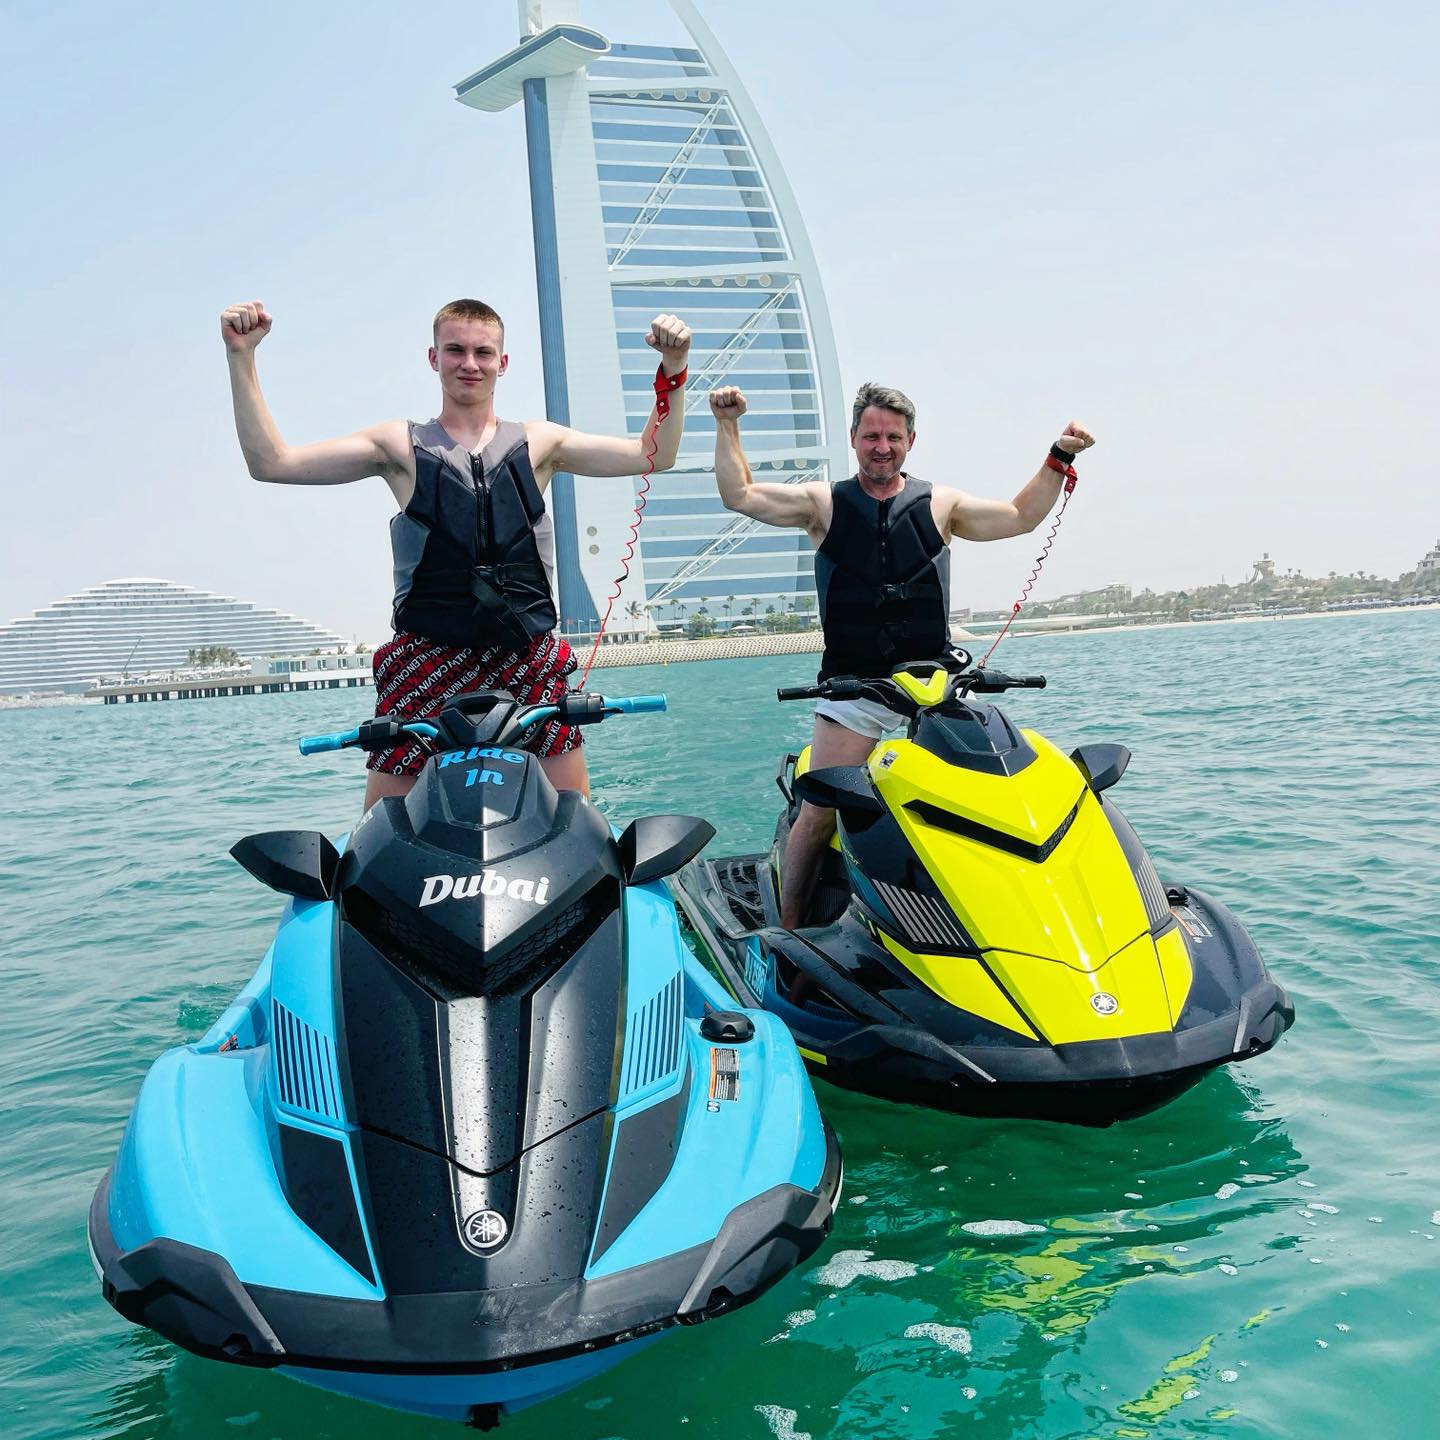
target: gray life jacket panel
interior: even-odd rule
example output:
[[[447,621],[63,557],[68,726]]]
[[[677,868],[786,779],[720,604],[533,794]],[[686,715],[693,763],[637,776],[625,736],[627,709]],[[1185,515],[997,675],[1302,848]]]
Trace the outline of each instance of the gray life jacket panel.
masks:
[[[485,650],[498,644],[522,652],[558,623],[553,593],[554,530],[530,462],[524,426],[517,422],[498,422],[494,436],[478,455],[453,440],[437,420],[409,425],[415,464],[415,489],[405,509],[390,521],[396,596],[391,620],[396,631],[409,631],[446,644]]]
[[[880,676],[906,661],[937,658],[949,642],[950,552],[933,519],[930,484],[907,475],[901,492],[880,502],[867,495],[855,477],[832,486],[832,520],[815,559],[816,588],[825,644],[819,679],[839,675]]]

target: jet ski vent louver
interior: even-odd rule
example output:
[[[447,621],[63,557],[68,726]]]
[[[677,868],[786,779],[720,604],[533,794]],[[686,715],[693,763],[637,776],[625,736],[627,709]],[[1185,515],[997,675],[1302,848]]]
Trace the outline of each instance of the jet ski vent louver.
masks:
[[[1138,860],[1133,867],[1151,928],[1155,930],[1171,921],[1172,913],[1163,887],[1148,855],[1142,852]]]
[[[668,984],[642,1007],[632,1012],[629,1020],[630,1050],[626,1062],[621,1094],[623,1098],[643,1089],[678,1066],[681,1046],[682,1000],[681,976],[677,973]]]
[[[905,939],[923,949],[957,950],[973,948],[972,942],[942,904],[932,897],[877,880],[873,882],[876,890],[902,925]]]
[[[298,1017],[277,1001],[273,1003],[273,1042],[281,1102],[294,1109],[307,1112],[337,1123],[342,1120],[332,1042],[328,1037]]]

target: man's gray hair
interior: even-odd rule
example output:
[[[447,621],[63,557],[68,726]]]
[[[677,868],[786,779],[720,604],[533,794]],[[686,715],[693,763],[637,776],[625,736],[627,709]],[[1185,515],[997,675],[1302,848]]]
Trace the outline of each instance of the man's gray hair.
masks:
[[[858,391],[853,405],[851,435],[856,433],[865,410],[873,406],[901,414],[906,420],[907,432],[913,434],[915,430],[915,408],[913,403],[901,390],[866,381]]]

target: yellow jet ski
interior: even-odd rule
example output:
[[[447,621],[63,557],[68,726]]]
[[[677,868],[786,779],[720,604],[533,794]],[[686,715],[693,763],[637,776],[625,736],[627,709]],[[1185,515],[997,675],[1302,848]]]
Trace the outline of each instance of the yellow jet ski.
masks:
[[[1046,682],[976,667],[958,648],[939,661],[908,664],[881,679],[843,677],[778,692],[779,699],[871,699],[909,718],[906,737],[880,740],[863,766],[808,769],[808,750],[784,757],[776,779],[785,801],[770,854],[693,860],[670,881],[679,906],[721,980],[743,1006],[767,1008],[786,1022],[812,1071],[854,1091],[966,1113],[1103,1125],[1153,1109],[1188,1089],[1212,1068],[1267,1052],[1292,1023],[1295,1010],[1236,917],[1221,902],[1181,884],[1165,884],[1109,792],[1125,771],[1131,752],[1120,744],[1090,744],[1065,754],[1034,730],[1021,730],[981,696]],[[779,888],[787,837],[801,800],[835,809],[838,825],[804,927],[779,928]]]

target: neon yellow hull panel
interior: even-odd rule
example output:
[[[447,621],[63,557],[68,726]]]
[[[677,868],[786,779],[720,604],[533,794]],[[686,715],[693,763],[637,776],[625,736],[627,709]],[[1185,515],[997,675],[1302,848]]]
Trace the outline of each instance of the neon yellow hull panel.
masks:
[[[1046,958],[1080,971],[1093,971],[1150,929],[1134,875],[1102,808],[1067,757],[1037,734],[1028,733],[1039,758],[1016,776],[990,776],[957,769],[907,741],[884,747],[898,751],[896,760],[886,769],[873,756],[870,773],[906,838],[977,946]],[[1075,810],[1071,826],[1045,861],[1033,861],[920,820],[905,806],[917,799],[1033,845],[1044,845]]]
[[[924,955],[910,951],[883,931],[875,929],[873,933],[880,943],[930,989],[948,1002],[967,1012],[1031,1040],[1038,1038],[1038,1033],[996,985],[982,964],[969,957]]]
[[[1157,960],[1154,940],[1146,933],[1106,962],[1088,973],[1038,957],[997,951],[985,951],[985,960],[1043,1038],[1052,1045],[1121,1038],[1171,1031],[1173,1024],[1167,992]],[[1101,1014],[1092,1003],[1092,998],[1102,994],[1113,996],[1119,1007],[1112,1015]]]

